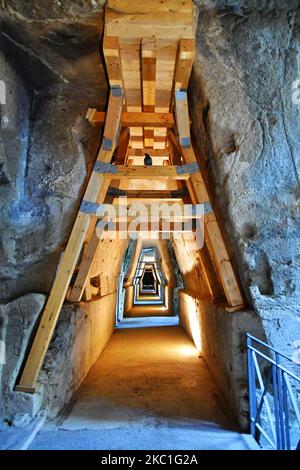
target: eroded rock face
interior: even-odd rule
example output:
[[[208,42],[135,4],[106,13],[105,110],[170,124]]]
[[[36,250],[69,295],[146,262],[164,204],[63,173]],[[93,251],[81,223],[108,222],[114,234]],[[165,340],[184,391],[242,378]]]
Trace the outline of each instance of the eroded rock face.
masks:
[[[253,12],[244,17],[233,15],[219,15],[215,10],[202,10],[199,19],[197,37],[197,52],[191,89],[191,101],[194,120],[194,134],[199,145],[201,155],[207,162],[212,180],[217,203],[225,220],[228,240],[238,265],[242,281],[250,302],[264,319],[268,338],[281,349],[293,354],[293,342],[288,329],[294,330],[293,335],[300,337],[299,301],[300,297],[300,203],[300,145],[298,136],[300,131],[300,101],[295,102],[295,81],[299,79],[297,64],[300,58],[300,11],[273,11],[261,13]],[[282,325],[288,315],[291,321],[285,333],[276,334],[275,317],[282,317]],[[198,138],[204,134],[206,139]]]
[[[45,295],[37,294],[29,294],[11,302],[0,306],[0,338],[5,345],[5,357],[1,359],[0,372],[1,400],[0,407],[0,420],[5,419],[8,423],[15,424],[25,423],[35,417],[41,406],[43,399],[43,387],[39,387],[37,391],[34,395],[20,392],[16,393],[14,389],[19,372],[21,367],[25,352],[28,346],[28,342],[38,319],[46,299]]]
[[[0,251],[1,261],[1,275],[4,287],[0,295],[0,299],[11,299],[27,292],[48,292],[59,260],[60,254],[71,228],[83,192],[87,174],[91,167],[99,141],[98,131],[89,127],[84,120],[88,105],[103,108],[106,101],[107,85],[99,52],[100,41],[103,25],[102,2],[89,1],[49,2],[34,1],[30,2],[5,1],[0,9],[1,28],[0,45],[0,78],[6,85],[6,103],[1,105],[0,152],[0,195],[1,217],[0,221],[2,236]]]

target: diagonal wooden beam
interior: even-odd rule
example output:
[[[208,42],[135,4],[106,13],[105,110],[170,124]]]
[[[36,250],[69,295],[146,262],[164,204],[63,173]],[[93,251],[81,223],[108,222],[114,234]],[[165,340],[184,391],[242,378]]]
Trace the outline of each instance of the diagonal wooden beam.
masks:
[[[124,128],[121,132],[116,153],[116,158],[115,163],[118,164],[124,164],[126,161],[127,153],[129,142],[130,137],[128,128]]]
[[[79,211],[61,262],[56,275],[49,297],[46,304],[36,333],[22,372],[19,382],[15,389],[19,391],[34,393],[37,379],[40,370],[57,322],[70,282],[88,230],[91,222],[91,218],[89,214]],[[104,162],[109,162],[112,157],[116,143],[115,140],[118,132],[123,103],[123,91],[120,87],[112,89],[109,102],[106,122],[102,144],[97,160]],[[105,180],[104,175],[93,171],[87,186],[84,196],[84,200],[93,203],[98,202],[103,202],[109,182]]]
[[[205,217],[205,236],[210,251],[213,255],[215,265],[217,269],[229,306],[240,308],[244,307],[244,299],[235,273],[233,269],[231,261],[214,212],[213,211]],[[188,104],[186,91],[181,91],[175,93],[176,120],[182,152],[185,162],[189,164],[197,161],[191,142]],[[204,181],[200,171],[190,176],[188,187],[191,197],[193,203],[203,203],[210,200],[205,181]]]
[[[95,229],[92,234],[91,238],[84,253],[74,285],[68,299],[70,301],[79,302],[81,299],[88,280],[89,280],[92,263],[98,247],[100,242]]]
[[[143,111],[155,114],[155,107],[156,85],[156,41],[155,37],[150,39],[143,39],[141,47],[142,65],[142,87],[143,107]],[[144,128],[144,147],[153,147],[154,137],[154,130],[150,125]]]
[[[195,39],[181,39],[179,45],[175,71],[174,82],[175,91],[182,90],[187,90],[194,60],[195,52]]]

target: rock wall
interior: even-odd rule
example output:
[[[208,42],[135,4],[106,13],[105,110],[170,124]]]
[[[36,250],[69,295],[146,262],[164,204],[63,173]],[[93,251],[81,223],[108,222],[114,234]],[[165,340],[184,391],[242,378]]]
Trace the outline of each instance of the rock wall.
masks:
[[[99,143],[99,130],[91,128],[86,122],[85,115],[88,106],[96,106],[100,109],[104,108],[107,100],[107,84],[99,51],[99,41],[103,26],[103,2],[83,1],[51,2],[34,0],[30,2],[15,1],[3,2],[0,7],[0,80],[6,84],[5,103],[1,104],[0,141],[0,259],[2,288],[0,292],[0,301],[4,302],[30,292],[48,293],[61,253],[71,229]]]
[[[250,305],[254,306],[256,313],[262,318],[268,340],[280,349],[291,355],[295,352],[295,340],[300,338],[299,302],[300,298],[300,186],[299,182],[300,168],[300,101],[295,102],[295,81],[300,79],[299,71],[300,49],[300,13],[298,1],[278,2],[232,1],[197,1],[199,7],[196,57],[190,89],[190,103],[193,120],[193,132],[200,159],[205,165],[212,184],[211,189],[221,218],[233,259],[236,263]]]

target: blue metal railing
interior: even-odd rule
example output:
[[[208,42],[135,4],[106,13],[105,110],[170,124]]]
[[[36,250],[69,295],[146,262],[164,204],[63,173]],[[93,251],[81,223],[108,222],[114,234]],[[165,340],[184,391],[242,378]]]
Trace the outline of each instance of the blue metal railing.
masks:
[[[264,438],[273,449],[278,450],[289,450],[297,448],[300,443],[300,408],[297,396],[300,391],[300,365],[284,354],[262,341],[247,333],[247,350],[249,393],[250,415],[250,424],[252,436],[259,442]],[[293,370],[297,370],[296,374]]]

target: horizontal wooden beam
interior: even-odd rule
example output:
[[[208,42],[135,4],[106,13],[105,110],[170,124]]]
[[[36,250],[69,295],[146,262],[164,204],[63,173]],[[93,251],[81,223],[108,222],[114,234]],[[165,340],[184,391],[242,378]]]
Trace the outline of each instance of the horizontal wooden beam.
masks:
[[[115,197],[113,201],[113,205],[119,205],[126,204],[127,206],[133,203],[143,203],[147,205],[152,204],[150,203],[157,204],[163,204],[167,203],[167,204],[171,205],[175,203],[183,205],[183,203],[182,198],[162,197],[153,197],[153,193],[152,192],[152,197],[126,197],[126,203],[124,202],[124,198],[120,197]]]
[[[186,227],[184,223],[176,222],[171,222],[167,225],[161,222],[156,226],[151,227],[151,221],[148,225],[146,222],[142,222],[141,225],[136,225],[132,228],[130,221],[124,228],[124,222],[119,222],[121,223],[116,223],[116,230],[105,230],[101,232],[101,229],[99,229],[99,235],[103,238],[110,238],[114,239],[118,234],[124,236],[137,233],[154,233],[158,234],[163,233],[194,233],[195,229],[192,227]]]
[[[116,198],[120,197],[125,196],[129,199],[150,199],[157,198],[162,200],[167,199],[177,199],[188,198],[189,194],[186,188],[172,191],[166,190],[155,191],[147,190],[121,190],[112,186],[111,185],[108,191],[108,194]]]
[[[129,112],[123,112],[121,116],[121,125],[124,127],[157,127],[170,128],[174,127],[174,117],[172,113]],[[106,113],[98,111],[94,108],[90,108],[87,113],[86,117],[90,124],[94,126],[100,125],[105,123]]]
[[[167,148],[162,149],[146,148],[128,148],[128,157],[144,157],[146,153],[150,155],[152,157],[168,157],[169,159],[169,149]]]
[[[201,219],[205,213],[201,205],[185,205],[179,202],[167,202],[152,204],[146,204],[145,201],[139,201],[135,203],[123,204],[91,204],[83,202],[81,206],[81,211],[90,215],[96,217],[106,220],[115,221],[128,221],[136,219],[138,217],[143,220],[151,220],[151,218],[157,218],[163,220],[183,220]]]
[[[93,170],[102,174],[111,180],[116,179],[120,180],[123,179],[139,179],[162,180],[189,180],[190,176],[190,173],[182,171],[180,166],[140,166],[128,165],[130,166],[122,165],[102,165],[104,166],[99,166],[100,170]]]

